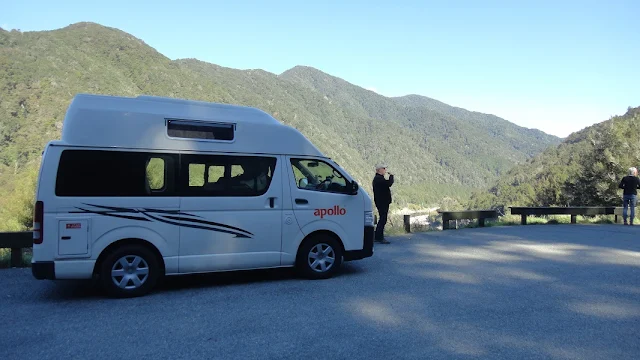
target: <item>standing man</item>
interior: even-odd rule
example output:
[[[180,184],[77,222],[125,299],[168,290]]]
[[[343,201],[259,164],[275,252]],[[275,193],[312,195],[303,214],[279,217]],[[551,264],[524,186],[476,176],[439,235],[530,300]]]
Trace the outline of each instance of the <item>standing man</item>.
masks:
[[[635,217],[635,209],[637,201],[637,189],[640,188],[640,179],[637,178],[638,172],[635,167],[631,167],[628,171],[628,176],[623,177],[619,185],[619,188],[623,189],[623,213],[624,225],[628,225],[627,218],[628,209],[630,206],[630,219],[629,224],[632,225]]]
[[[376,174],[372,183],[373,187],[374,199],[375,204],[380,216],[380,218],[376,227],[374,240],[384,244],[388,244],[391,243],[384,238],[384,228],[386,224],[390,204],[392,200],[390,188],[394,182],[394,175],[389,172],[389,180],[385,179],[385,177],[387,166],[383,164],[376,165]]]

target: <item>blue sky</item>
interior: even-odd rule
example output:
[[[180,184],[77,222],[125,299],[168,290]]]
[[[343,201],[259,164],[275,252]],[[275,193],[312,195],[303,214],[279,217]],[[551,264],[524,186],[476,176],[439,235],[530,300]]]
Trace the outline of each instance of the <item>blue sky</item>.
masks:
[[[520,125],[562,136],[626,111],[628,106],[640,106],[640,1],[545,0],[533,1],[359,1],[207,1],[185,0],[163,4],[159,1],[128,1],[112,0],[107,2],[23,0],[4,3],[0,12],[0,26],[28,31],[57,29],[79,21],[92,21],[131,33],[170,58],[195,58],[224,66],[243,69],[258,68],[278,74],[296,65],[311,66],[386,96],[419,94],[471,110],[495,114]]]

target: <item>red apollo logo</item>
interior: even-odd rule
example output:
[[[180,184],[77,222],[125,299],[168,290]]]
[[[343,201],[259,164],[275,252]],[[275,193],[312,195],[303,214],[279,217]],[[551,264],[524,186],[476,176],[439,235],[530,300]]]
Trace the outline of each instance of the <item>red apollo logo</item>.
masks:
[[[318,216],[322,219],[325,216],[342,216],[346,215],[346,209],[342,208],[338,205],[336,205],[332,208],[326,209],[316,209],[314,213],[314,216]]]

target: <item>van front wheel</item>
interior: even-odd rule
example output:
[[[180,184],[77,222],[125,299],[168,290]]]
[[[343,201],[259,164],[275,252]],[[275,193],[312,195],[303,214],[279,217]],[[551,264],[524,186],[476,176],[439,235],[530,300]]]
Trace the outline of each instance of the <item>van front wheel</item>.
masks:
[[[103,287],[109,296],[121,298],[124,297],[133,297],[146,295],[154,288],[160,275],[160,267],[155,254],[147,248],[137,245],[126,245],[116,249],[106,256],[100,267],[100,279]]]
[[[303,276],[310,279],[323,279],[330,278],[340,268],[342,261],[342,253],[340,245],[334,238],[324,234],[313,236],[306,240],[301,247],[298,255],[297,264],[298,269]]]

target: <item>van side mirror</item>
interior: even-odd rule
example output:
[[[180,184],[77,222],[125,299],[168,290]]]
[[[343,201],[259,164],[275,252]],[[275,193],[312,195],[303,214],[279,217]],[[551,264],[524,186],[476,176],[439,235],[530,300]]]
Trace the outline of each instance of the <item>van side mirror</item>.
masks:
[[[349,194],[352,195],[356,195],[358,194],[359,186],[356,181],[352,181],[354,182],[349,183]]]

